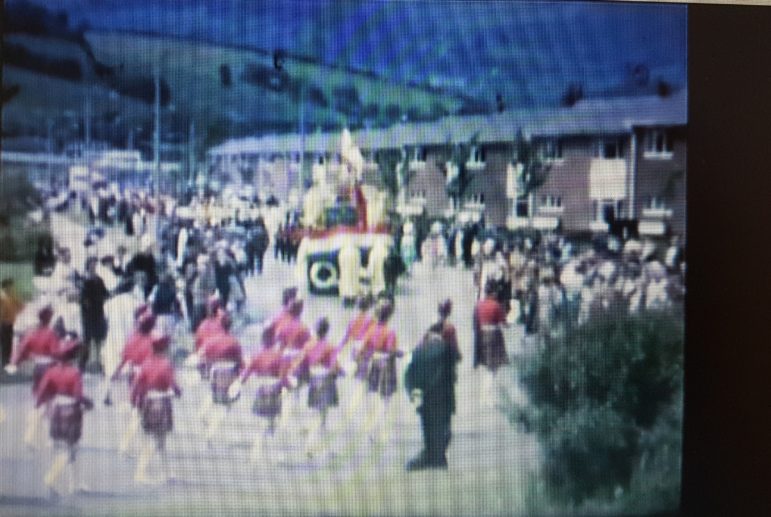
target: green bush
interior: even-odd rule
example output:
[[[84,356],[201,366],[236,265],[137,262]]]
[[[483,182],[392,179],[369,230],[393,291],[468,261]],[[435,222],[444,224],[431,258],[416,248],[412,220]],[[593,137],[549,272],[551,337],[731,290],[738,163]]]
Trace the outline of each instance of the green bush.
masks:
[[[509,404],[509,418],[538,436],[544,453],[543,476],[551,492],[559,498],[575,503],[588,498],[609,498],[628,491],[634,478],[636,486],[642,486],[647,471],[639,466],[646,461],[671,464],[672,457],[679,461],[680,449],[679,434],[681,430],[681,406],[683,354],[683,314],[678,311],[650,312],[635,317],[622,313],[594,320],[570,330],[560,337],[549,341],[522,362],[519,377],[530,402],[525,405]],[[659,489],[679,492],[679,463],[677,473],[659,476],[672,486]],[[671,448],[671,457],[662,459],[659,448],[665,445]],[[658,471],[670,469],[659,465]]]

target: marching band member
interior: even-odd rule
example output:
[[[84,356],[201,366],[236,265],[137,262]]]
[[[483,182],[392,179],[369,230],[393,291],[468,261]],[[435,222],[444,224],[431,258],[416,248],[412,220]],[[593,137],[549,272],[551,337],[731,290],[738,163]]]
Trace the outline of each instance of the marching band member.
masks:
[[[473,318],[475,340],[474,347],[474,368],[481,365],[487,368],[482,373],[481,397],[483,405],[490,407],[494,405],[493,394],[495,375],[499,367],[510,362],[506,352],[505,343],[502,327],[506,324],[506,312],[496,298],[497,291],[495,282],[488,281],[485,286],[485,297],[477,303],[474,311]]]
[[[23,336],[20,340],[16,354],[12,356],[10,364],[6,368],[7,373],[14,374],[17,370],[17,365],[29,359],[34,362],[32,390],[34,394],[46,370],[54,364],[60,343],[58,336],[50,324],[54,314],[51,305],[46,305],[38,311],[38,326]],[[40,441],[39,432],[39,425],[43,415],[41,411],[34,409],[28,415],[26,431],[24,437],[24,443],[31,447],[37,447]]]
[[[274,435],[275,427],[275,420],[281,413],[282,406],[281,401],[282,388],[289,386],[288,378],[282,370],[282,353],[279,347],[275,345],[272,334],[273,330],[269,327],[264,334],[261,350],[253,356],[238,380],[234,382],[229,391],[230,398],[237,398],[242,386],[254,374],[257,378],[257,388],[252,409],[253,413],[265,420],[267,424],[262,431],[257,432],[250,453],[250,461],[255,464],[264,454],[265,438]]]
[[[282,375],[288,376],[291,372],[298,382],[285,392],[281,420],[282,426],[288,423],[295,414],[299,400],[301,385],[307,381],[307,369],[301,368],[293,371],[293,365],[301,355],[304,346],[311,336],[307,326],[300,320],[304,304],[300,298],[291,302],[289,309],[289,318],[277,329],[275,340],[282,350],[282,358],[281,363]]]
[[[340,352],[350,342],[354,342],[354,348],[352,351],[352,357],[356,357],[360,350],[357,346],[361,345],[368,332],[375,323],[374,319],[368,313],[373,303],[372,297],[368,295],[364,295],[359,298],[357,305],[359,312],[349,323],[347,327],[343,338],[338,347]],[[357,371],[360,378],[364,377],[366,370],[364,366],[361,372]]]
[[[397,387],[396,366],[396,358],[402,355],[397,346],[397,341],[395,332],[387,326],[394,309],[393,304],[387,300],[383,300],[375,312],[377,323],[371,330],[365,341],[361,354],[370,357],[367,378],[367,388],[370,393],[376,393],[380,395],[382,412],[379,416],[381,420],[380,439],[385,442],[390,425],[392,406],[389,402]],[[375,423],[373,419],[378,417],[379,411],[370,411],[369,418],[369,432],[373,432]]]
[[[198,326],[195,332],[195,351],[197,352],[201,349],[202,343],[209,338],[222,332],[223,328],[221,320],[221,304],[218,298],[213,295],[208,299],[206,309],[207,315]]]
[[[123,369],[128,365],[127,381],[130,386],[143,363],[152,355],[152,343],[155,338],[152,333],[156,320],[155,316],[145,306],[145,310],[140,313],[141,306],[137,311],[138,317],[135,331],[129,336],[123,350],[121,361],[111,377],[111,381],[117,381],[121,376]],[[133,412],[128,426],[120,441],[119,450],[122,454],[126,454],[140,426],[140,413]]]
[[[302,356],[295,362],[295,368],[305,367],[309,372],[308,407],[320,413],[320,419],[308,435],[305,450],[308,455],[312,455],[316,444],[322,439],[326,429],[327,410],[338,405],[338,393],[336,383],[336,378],[342,371],[337,360],[338,348],[329,343],[326,338],[329,328],[329,321],[325,318],[321,318],[318,322],[316,328],[316,335],[308,341],[304,348]]]
[[[373,303],[373,298],[368,295],[359,297],[358,304],[359,313],[348,323],[345,334],[338,347],[339,354],[349,342],[353,342],[351,357],[355,365],[355,375],[343,383],[344,389],[348,402],[345,416],[350,420],[357,411],[366,393],[366,386],[356,381],[366,381],[368,359],[365,354],[361,354],[364,342],[368,334],[375,325],[377,321],[368,313]]]
[[[265,327],[265,331],[268,332],[272,339],[275,339],[278,332],[291,318],[290,311],[290,306],[297,298],[298,289],[295,287],[283,289],[282,298],[282,308],[270,321]]]
[[[208,425],[205,436],[210,445],[213,438],[233,401],[229,395],[229,389],[231,385],[237,378],[243,366],[242,348],[239,342],[230,332],[233,318],[225,312],[220,318],[221,332],[210,336],[201,344],[200,357],[205,369],[209,374],[211,385],[211,397],[210,402],[204,405],[207,413],[212,404],[225,405],[226,411],[219,411],[212,416],[211,420],[207,419],[206,412],[204,418]]]
[[[61,346],[55,353],[56,363],[45,371],[35,390],[35,408],[46,406],[51,417],[50,435],[55,446],[62,445],[66,446],[67,450],[56,455],[54,462],[45,475],[44,482],[53,495],[58,495],[57,482],[67,465],[70,471],[68,492],[72,493],[76,489],[85,489],[82,485],[78,487],[75,463],[78,443],[82,433],[82,411],[93,407],[91,400],[83,395],[82,375],[78,368],[70,364],[79,357],[81,344],[77,339],[68,338],[62,341]]]
[[[148,484],[147,469],[153,456],[154,450],[160,452],[165,472],[165,477],[164,481],[169,479],[168,463],[165,453],[165,437],[173,428],[171,395],[181,396],[181,390],[176,382],[172,363],[166,356],[170,343],[170,336],[158,336],[153,339],[152,346],[153,353],[143,363],[134,381],[131,394],[131,404],[141,412],[143,430],[155,439],[155,444],[149,444],[144,447],[140,455],[134,477],[135,482]]]

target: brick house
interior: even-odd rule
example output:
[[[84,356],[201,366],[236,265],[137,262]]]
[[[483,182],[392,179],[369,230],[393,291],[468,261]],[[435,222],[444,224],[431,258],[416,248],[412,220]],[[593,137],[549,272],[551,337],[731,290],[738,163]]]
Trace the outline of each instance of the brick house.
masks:
[[[401,179],[396,209],[407,216],[424,212],[430,217],[450,217],[465,213],[475,218],[483,215],[487,224],[515,227],[531,226],[547,230],[560,227],[567,232],[607,232],[609,219],[637,220],[640,233],[648,235],[685,234],[685,183],[687,108],[687,93],[683,89],[667,97],[653,96],[581,100],[573,106],[512,111],[483,116],[448,116],[433,122],[398,124],[389,128],[353,132],[352,137],[365,157],[364,180],[379,185],[379,152],[399,152],[409,173]],[[292,189],[301,189],[300,177],[310,177],[309,167],[321,167],[332,177],[339,166],[339,134],[317,133],[304,137],[294,134],[232,140],[210,150],[209,160],[215,173],[233,178],[235,169],[245,163],[259,163],[257,179],[247,174],[258,190],[270,192],[285,200]],[[517,190],[516,138],[519,132],[530,142],[547,170],[545,182],[535,191],[523,197]],[[472,177],[459,200],[448,195],[447,184],[455,169],[451,161],[454,145],[463,144],[470,150],[466,168]]]

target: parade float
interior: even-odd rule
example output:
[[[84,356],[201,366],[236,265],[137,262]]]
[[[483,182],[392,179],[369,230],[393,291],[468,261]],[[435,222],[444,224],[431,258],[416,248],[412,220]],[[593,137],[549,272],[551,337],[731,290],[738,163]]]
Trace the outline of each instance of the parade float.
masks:
[[[341,135],[341,156],[342,166],[331,175],[325,166],[314,164],[312,171],[313,183],[303,198],[302,217],[303,235],[298,252],[297,265],[297,282],[313,294],[338,295],[344,298],[352,298],[359,294],[368,283],[371,275],[369,260],[372,250],[378,249],[377,257],[393,243],[386,220],[386,193],[362,182],[364,160],[346,128]]]

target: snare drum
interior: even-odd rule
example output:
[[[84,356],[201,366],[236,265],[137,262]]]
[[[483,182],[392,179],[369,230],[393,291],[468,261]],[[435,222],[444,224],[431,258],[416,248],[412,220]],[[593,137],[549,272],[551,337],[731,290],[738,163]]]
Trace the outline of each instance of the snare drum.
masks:
[[[229,404],[233,402],[228,395],[228,390],[230,386],[236,379],[238,375],[238,365],[231,361],[219,361],[212,364],[210,372],[212,394],[214,402],[218,404]]]
[[[82,409],[79,401],[73,397],[58,395],[52,399],[50,407],[51,412],[50,427],[50,436],[53,440],[62,441],[70,445],[77,443],[81,437],[82,427]]]
[[[34,392],[36,390],[45,373],[49,368],[55,364],[53,358],[46,356],[35,356],[33,359],[33,363],[34,363],[32,375],[33,382],[32,387]]]
[[[480,330],[480,337],[479,364],[487,366],[490,370],[495,371],[501,366],[510,363],[506,353],[503,333],[501,329],[498,325],[483,325]]]
[[[302,352],[301,350],[292,349],[288,349],[283,352],[281,359],[281,365],[280,370],[282,375],[286,374],[291,366],[296,360]],[[309,373],[307,368],[305,365],[301,365],[297,371],[298,386],[309,381]]]
[[[397,379],[396,378],[396,372],[395,355],[390,353],[382,352],[375,352],[371,359],[367,379],[369,392],[378,392],[382,397],[390,397],[396,390]]]
[[[338,394],[336,384],[336,375],[327,368],[322,366],[315,366],[310,369],[310,375],[308,399],[308,407],[322,411],[329,407],[337,406],[338,402]]]
[[[173,426],[172,407],[172,394],[167,391],[150,390],[147,394],[144,399],[142,406],[142,425],[145,432],[156,435],[164,435],[172,430]]]
[[[259,416],[272,418],[278,416],[281,411],[281,385],[278,379],[271,377],[257,377],[257,389],[255,399],[253,406],[253,413]]]

